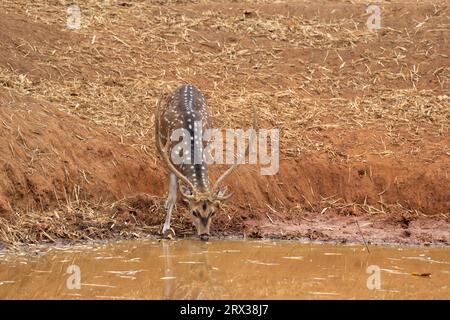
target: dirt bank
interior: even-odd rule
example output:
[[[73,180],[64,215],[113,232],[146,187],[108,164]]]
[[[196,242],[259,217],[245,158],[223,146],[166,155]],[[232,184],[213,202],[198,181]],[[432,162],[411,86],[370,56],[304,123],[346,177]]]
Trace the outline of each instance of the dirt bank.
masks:
[[[56,110],[53,105],[2,89],[0,96],[2,102],[0,116],[2,122],[0,144],[1,155],[0,192],[1,196],[0,221],[2,241],[6,243],[33,242],[123,237],[139,237],[149,233],[158,235],[164,216],[162,205],[166,188],[165,173],[145,152],[122,142],[119,137],[106,132],[83,120]],[[362,241],[355,221],[358,220],[367,241],[375,243],[389,242],[393,243],[448,244],[448,218],[444,213],[449,204],[446,196],[448,180],[442,179],[442,164],[438,163],[425,167],[411,167],[406,161],[372,161],[364,163],[335,163],[323,155],[308,154],[302,157],[282,161],[279,174],[263,178],[253,166],[243,165],[229,182],[236,195],[223,209],[214,226],[214,234],[255,237],[294,238],[326,241],[353,242]],[[193,232],[186,207],[180,202],[173,225],[179,235],[189,235]],[[219,169],[215,168],[212,177],[219,175]]]
[[[164,7],[142,2],[100,4],[80,3],[83,14],[82,29],[69,31],[65,27],[65,5],[31,5],[25,1],[5,1],[0,7],[0,178],[0,241],[5,244],[140,236],[159,233],[164,216],[163,203],[167,188],[165,170],[156,156],[153,141],[153,113],[157,95],[163,85],[172,88],[183,82],[195,83],[205,93],[217,125],[224,128],[246,126],[249,122],[251,106],[256,106],[261,127],[280,129],[280,171],[276,176],[260,177],[258,168],[244,164],[227,182],[235,192],[233,200],[225,204],[213,227],[215,234],[257,237],[305,238],[328,241],[362,241],[355,220],[368,241],[427,244],[450,244],[450,137],[448,124],[450,105],[449,31],[445,19],[449,9],[442,4],[420,3],[412,12],[406,3],[389,3],[382,7],[385,28],[377,33],[366,29],[365,5],[323,1],[316,3],[289,2],[276,4],[171,2]],[[173,223],[178,235],[189,235],[193,231],[184,204],[179,202]],[[212,178],[217,177],[223,168],[212,168]]]

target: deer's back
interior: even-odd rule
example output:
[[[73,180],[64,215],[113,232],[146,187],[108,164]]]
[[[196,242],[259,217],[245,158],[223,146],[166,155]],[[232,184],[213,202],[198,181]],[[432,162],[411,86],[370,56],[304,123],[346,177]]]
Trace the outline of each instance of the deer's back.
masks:
[[[193,130],[195,121],[201,121],[202,127],[205,129],[210,127],[210,123],[209,114],[204,96],[195,86],[188,84],[179,87],[174,91],[167,102],[165,107],[161,115],[161,132],[164,138],[174,130],[182,128],[189,130]]]
[[[193,164],[193,156],[198,150],[199,145],[205,146],[201,135],[198,134],[199,125],[203,129],[200,133],[211,127],[211,122],[205,99],[202,93],[193,85],[187,84],[179,87],[175,90],[167,101],[165,107],[161,113],[160,123],[161,127],[161,139],[164,145],[174,130],[181,129],[185,129],[191,138],[188,148],[191,150],[191,159],[192,163],[179,164],[175,164],[184,175],[194,183],[197,187],[206,187],[208,183],[207,166],[203,160],[201,164]],[[171,143],[171,148],[179,142],[177,141]],[[194,130],[197,124],[197,129],[194,133]]]

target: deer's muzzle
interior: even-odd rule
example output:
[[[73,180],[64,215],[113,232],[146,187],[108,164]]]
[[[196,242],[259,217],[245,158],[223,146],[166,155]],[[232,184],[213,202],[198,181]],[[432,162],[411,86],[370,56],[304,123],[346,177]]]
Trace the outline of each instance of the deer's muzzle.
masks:
[[[209,235],[205,233],[204,233],[200,235],[200,239],[203,241],[208,241],[209,239]]]

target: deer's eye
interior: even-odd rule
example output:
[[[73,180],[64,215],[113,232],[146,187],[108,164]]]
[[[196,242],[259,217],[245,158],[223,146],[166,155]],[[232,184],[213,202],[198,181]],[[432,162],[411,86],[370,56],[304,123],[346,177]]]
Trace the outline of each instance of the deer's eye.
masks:
[[[209,217],[213,217],[214,216],[216,212],[215,211],[211,211],[211,214],[210,212]]]
[[[197,210],[193,210],[195,211],[192,211],[193,216],[198,217],[200,216],[199,212]]]

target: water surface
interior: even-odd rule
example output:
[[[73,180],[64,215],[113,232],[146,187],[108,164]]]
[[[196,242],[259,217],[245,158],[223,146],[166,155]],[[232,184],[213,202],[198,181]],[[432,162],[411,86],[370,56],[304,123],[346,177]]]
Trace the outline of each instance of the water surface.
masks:
[[[85,246],[53,247],[38,255],[0,253],[0,299],[80,299],[105,299],[323,299],[450,299],[450,248],[408,247],[371,247],[371,254],[367,253],[364,247],[323,244],[307,244],[283,241],[242,241],[216,240],[207,243],[195,240],[162,241],[142,240]]]

